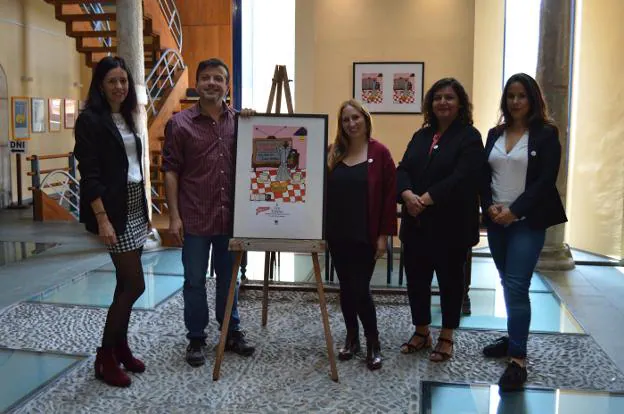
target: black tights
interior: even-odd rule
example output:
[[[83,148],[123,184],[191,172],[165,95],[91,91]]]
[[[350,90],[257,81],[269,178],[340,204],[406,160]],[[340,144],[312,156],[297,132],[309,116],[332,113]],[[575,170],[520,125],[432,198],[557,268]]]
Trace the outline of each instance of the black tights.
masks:
[[[110,254],[116,269],[116,278],[117,282],[112,303],[108,312],[103,334],[102,343],[102,347],[113,347],[126,341],[129,321],[132,307],[136,300],[141,296],[145,289],[145,285],[141,261],[142,248],[134,251],[119,253],[112,253]]]

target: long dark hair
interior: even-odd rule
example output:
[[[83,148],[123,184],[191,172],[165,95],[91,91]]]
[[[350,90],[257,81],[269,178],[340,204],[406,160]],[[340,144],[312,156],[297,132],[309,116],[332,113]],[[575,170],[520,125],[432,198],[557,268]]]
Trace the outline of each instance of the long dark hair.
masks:
[[[459,109],[457,119],[463,125],[473,125],[472,105],[463,85],[454,78],[443,78],[434,83],[434,84],[427,92],[425,96],[423,105],[424,117],[423,127],[430,127],[437,129],[438,125],[438,121],[433,111],[433,100],[434,96],[437,91],[446,87],[451,86],[457,95],[459,100]]]
[[[136,130],[132,114],[136,111],[138,104],[134,81],[132,76],[126,65],[125,61],[120,57],[107,56],[100,60],[95,67],[86,102],[84,107],[100,114],[111,112],[111,108],[103,92],[102,88],[105,76],[111,69],[120,68],[126,72],[128,80],[128,93],[126,98],[121,105],[120,112],[126,122],[132,131],[136,133]]]
[[[539,85],[533,77],[525,73],[518,73],[511,76],[506,83],[503,92],[500,103],[500,118],[497,126],[501,130],[509,126],[513,123],[513,119],[507,105],[507,95],[510,85],[516,82],[520,83],[525,89],[529,103],[529,112],[527,116],[527,124],[530,128],[548,125],[556,127],[555,123],[550,117],[548,113],[548,108]]]

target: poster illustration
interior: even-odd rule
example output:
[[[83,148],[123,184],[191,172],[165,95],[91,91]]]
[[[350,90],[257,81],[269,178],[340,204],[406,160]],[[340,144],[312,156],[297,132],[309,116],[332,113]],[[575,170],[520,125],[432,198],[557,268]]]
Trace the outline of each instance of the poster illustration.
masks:
[[[326,167],[327,115],[266,115],[238,118],[237,133],[236,173],[234,208],[234,237],[247,238],[297,239],[318,240],[323,238],[324,180]]]
[[[393,102],[396,104],[411,104],[415,103],[415,73],[395,73],[393,78]]]
[[[11,97],[12,105],[12,140],[26,140],[30,139],[29,128],[30,121],[29,118],[29,99],[25,97]]]
[[[418,114],[422,112],[424,73],[424,62],[353,62],[353,98],[363,101],[372,114]]]
[[[290,203],[305,203],[306,175],[307,131],[305,127],[298,127],[266,125],[254,125],[253,130],[253,148],[251,164],[252,168],[250,175],[250,201],[268,201]]]
[[[366,104],[375,103],[379,104],[383,102],[383,73],[363,73],[361,81],[361,101]]]

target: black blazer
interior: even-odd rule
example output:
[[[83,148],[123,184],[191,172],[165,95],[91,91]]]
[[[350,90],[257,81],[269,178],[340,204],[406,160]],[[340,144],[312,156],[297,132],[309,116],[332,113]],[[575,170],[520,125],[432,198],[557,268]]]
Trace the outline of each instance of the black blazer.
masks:
[[[557,175],[559,171],[561,155],[561,146],[559,141],[557,128],[549,124],[529,129],[528,150],[528,161],[525,190],[509,207],[516,217],[525,217],[529,227],[542,229],[568,221],[556,186]],[[504,128],[498,127],[489,131],[485,149],[486,159],[480,194],[484,224],[489,225],[493,224],[486,211],[493,204],[491,188],[492,172],[487,160],[497,140],[504,132]]]
[[[78,162],[78,169],[80,173],[80,222],[84,223],[87,230],[93,233],[98,234],[97,222],[90,203],[100,196],[108,217],[116,233],[120,234],[124,232],[127,224],[127,178],[129,165],[123,140],[109,112],[101,114],[86,108],[77,118],[75,128],[75,141],[74,154]],[[140,139],[135,135],[139,165],[142,165],[142,147]],[[147,203],[143,203],[146,217],[147,215]],[[145,199],[145,190],[142,195]]]
[[[480,173],[485,159],[481,135],[473,126],[460,124],[457,120],[444,133],[430,155],[428,154],[435,131],[430,127],[422,128],[414,134],[397,169],[397,186],[399,203],[403,203],[401,193],[408,189],[419,195],[429,192],[434,204],[428,207],[416,218],[409,215],[403,204],[400,234],[401,241],[419,241],[440,246],[449,247],[467,248],[478,243],[479,237],[479,210],[478,193]]]

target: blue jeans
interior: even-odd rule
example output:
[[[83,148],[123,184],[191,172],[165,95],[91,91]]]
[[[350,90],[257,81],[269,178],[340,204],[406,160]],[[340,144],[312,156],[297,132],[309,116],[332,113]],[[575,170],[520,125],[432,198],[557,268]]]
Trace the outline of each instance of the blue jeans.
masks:
[[[212,236],[198,236],[187,234],[184,237],[182,252],[182,259],[184,270],[184,285],[183,289],[184,305],[184,318],[188,339],[200,339],[204,340],[207,336],[205,330],[209,321],[209,314],[206,289],[206,277],[211,245],[213,250],[214,267],[216,275],[216,298],[215,311],[217,321],[221,327],[224,317],[228,291],[232,275],[233,260],[231,252],[228,250],[229,236],[224,235]],[[237,307],[238,289],[237,285],[232,311],[229,330],[234,331],[240,329],[240,321]]]
[[[545,241],[545,229],[534,229],[529,227],[525,221],[517,221],[506,227],[495,224],[491,224],[488,228],[488,238],[490,250],[501,279],[504,293],[507,315],[507,326],[509,337],[509,343],[508,356],[525,359],[531,316],[531,309],[529,295],[529,291],[532,275]]]

